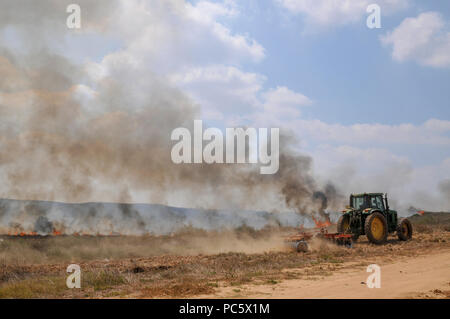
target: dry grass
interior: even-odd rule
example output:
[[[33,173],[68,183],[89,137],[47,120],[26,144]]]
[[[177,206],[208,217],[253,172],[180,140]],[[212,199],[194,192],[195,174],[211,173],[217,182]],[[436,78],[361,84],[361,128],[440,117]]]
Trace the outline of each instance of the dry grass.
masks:
[[[450,213],[425,213],[423,216],[415,215],[409,218],[413,224],[415,230],[420,233],[428,233],[439,232],[443,231],[450,232]]]
[[[0,298],[48,298],[60,296],[67,290],[65,283],[66,282],[59,277],[55,276],[49,276],[42,278],[32,278],[28,280],[13,280],[4,285],[0,289]]]
[[[244,244],[234,252],[230,251],[208,254],[196,252],[197,242],[204,236],[202,242],[213,241],[216,234],[193,234],[194,240],[189,240],[186,234],[161,238],[98,238],[94,237],[80,238],[63,237],[46,239],[40,242],[32,239],[14,239],[1,241],[0,260],[0,298],[90,298],[106,297],[110,298],[125,297],[147,298],[164,297],[184,297],[213,293],[216,288],[224,286],[233,286],[236,292],[241,291],[241,286],[249,283],[277,285],[281,281],[296,278],[317,280],[343,267],[349,267],[347,262],[353,262],[351,267],[363,267],[380,259],[390,260],[427,253],[432,250],[450,248],[450,233],[442,227],[434,227],[432,231],[416,232],[412,241],[400,242],[393,237],[384,246],[376,246],[368,243],[363,236],[352,250],[319,241],[311,245],[312,249],[306,253],[298,253],[280,248],[258,253],[238,252],[245,246],[257,245],[265,239],[271,241],[275,238],[272,231],[264,231],[258,234],[246,232],[233,236]],[[67,265],[73,262],[80,264],[82,271],[82,289],[67,289],[65,285]],[[24,249],[23,258],[19,258],[16,249]],[[216,242],[220,244],[222,237],[220,233]],[[268,247],[278,247],[272,243]],[[40,261],[34,264],[34,258]]]
[[[185,297],[194,295],[207,294],[214,292],[213,286],[204,283],[198,282],[193,281],[186,278],[182,278],[184,279],[172,283],[168,283],[162,282],[158,284],[148,286],[142,289],[141,289],[140,293],[148,298],[153,297],[162,297],[166,298],[177,297]]]
[[[283,233],[277,228],[268,228],[258,232],[248,228],[242,228],[234,231],[210,232],[192,229],[187,229],[175,235],[163,236],[122,236],[112,237],[90,236],[6,237],[0,238],[0,261],[12,264],[44,264],[62,262],[80,262],[103,259],[114,260],[128,258],[148,257],[166,255],[186,255],[213,254],[231,252],[259,253],[269,250],[279,250],[283,248],[281,237]]]

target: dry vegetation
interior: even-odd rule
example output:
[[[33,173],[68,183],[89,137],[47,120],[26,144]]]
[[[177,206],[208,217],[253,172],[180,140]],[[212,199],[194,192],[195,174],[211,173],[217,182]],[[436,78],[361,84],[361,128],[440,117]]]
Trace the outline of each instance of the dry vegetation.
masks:
[[[280,230],[267,229],[259,232],[243,229],[230,233],[208,233],[191,230],[173,236],[157,237],[61,237],[39,238],[1,238],[0,243],[0,298],[56,298],[129,297],[142,298],[157,297],[168,298],[211,294],[217,287],[232,286],[238,297],[241,284],[277,284],[281,281],[296,278],[316,280],[352,263],[351,267],[364,266],[381,260],[390,260],[428,253],[432,250],[450,248],[450,233],[448,215],[442,215],[445,223],[416,218],[413,222],[417,230],[412,241],[399,243],[393,236],[385,246],[370,245],[363,236],[351,250],[317,240],[310,245],[311,250],[306,253],[296,253],[283,246]],[[67,289],[65,282],[67,277],[66,268],[71,263],[80,264],[82,271],[82,289]],[[443,291],[444,296],[450,292]]]

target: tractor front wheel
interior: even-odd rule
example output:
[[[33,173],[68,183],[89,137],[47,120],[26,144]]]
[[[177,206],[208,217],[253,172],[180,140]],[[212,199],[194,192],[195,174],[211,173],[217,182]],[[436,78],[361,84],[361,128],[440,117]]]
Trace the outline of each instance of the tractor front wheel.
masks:
[[[399,239],[399,240],[404,241],[410,240],[412,238],[412,234],[413,230],[411,222],[408,219],[404,218],[402,219],[401,219],[397,227],[397,235]]]
[[[366,218],[365,225],[365,233],[367,237],[370,242],[379,245],[385,243],[388,235],[387,226],[387,222],[385,218],[381,213],[375,212]]]
[[[348,215],[342,215],[339,219],[337,223],[337,232],[343,234],[351,234],[350,221],[350,216]],[[358,234],[352,234],[352,241],[355,242],[358,240],[359,236]]]

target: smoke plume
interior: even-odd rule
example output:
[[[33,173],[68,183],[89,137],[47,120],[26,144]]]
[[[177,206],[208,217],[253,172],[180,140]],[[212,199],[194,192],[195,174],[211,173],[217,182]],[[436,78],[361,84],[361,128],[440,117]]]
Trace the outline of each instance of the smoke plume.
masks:
[[[24,200],[26,202],[4,201],[0,203],[0,226],[4,231],[22,229],[45,233],[54,228],[76,232],[170,233],[182,226],[197,226],[205,230],[221,223],[238,227],[243,225],[256,228],[273,223],[291,225],[302,222],[304,215],[314,215],[327,220],[326,210],[338,208],[342,197],[332,184],[319,185],[314,179],[311,170],[311,158],[295,152],[292,147],[293,140],[288,131],[281,137],[280,166],[278,173],[272,176],[260,175],[258,167],[239,165],[173,164],[170,157],[171,146],[170,133],[177,127],[192,127],[194,119],[199,118],[199,106],[151,70],[143,69],[133,61],[122,55],[118,61],[109,61],[107,70],[99,70],[97,64],[73,62],[55,48],[57,41],[63,41],[65,32],[65,15],[56,14],[65,11],[66,1],[16,1],[2,4],[0,12],[0,33],[12,32],[17,47],[5,35],[0,43],[0,197]],[[117,3],[113,1],[101,2],[83,1],[83,10],[89,14],[83,21],[85,28],[101,32]],[[198,210],[167,209],[162,206],[142,206],[122,203],[133,203],[138,201],[157,204],[194,208]],[[97,204],[63,204],[44,202],[28,202],[32,200],[66,202],[70,203],[97,202]],[[280,214],[292,210],[300,217]],[[17,6],[22,6],[19,15],[15,15]],[[262,210],[269,213],[254,213]]]

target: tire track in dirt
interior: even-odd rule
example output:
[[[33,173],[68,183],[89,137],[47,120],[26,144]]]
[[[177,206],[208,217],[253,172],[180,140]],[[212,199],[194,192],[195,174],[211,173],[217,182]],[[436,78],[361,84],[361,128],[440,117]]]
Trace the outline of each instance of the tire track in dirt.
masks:
[[[366,273],[366,268],[353,262],[344,263],[343,267],[335,272],[330,276],[323,277],[319,280],[297,279],[286,280],[276,285],[247,285],[240,287],[239,296],[232,287],[225,287],[217,290],[215,294],[206,297],[215,298],[232,298],[236,297],[249,298],[371,298],[450,298],[450,248],[428,254],[416,257],[409,257],[391,262],[387,262],[380,259],[376,262],[381,268],[381,288],[368,288],[365,283],[370,273]]]

